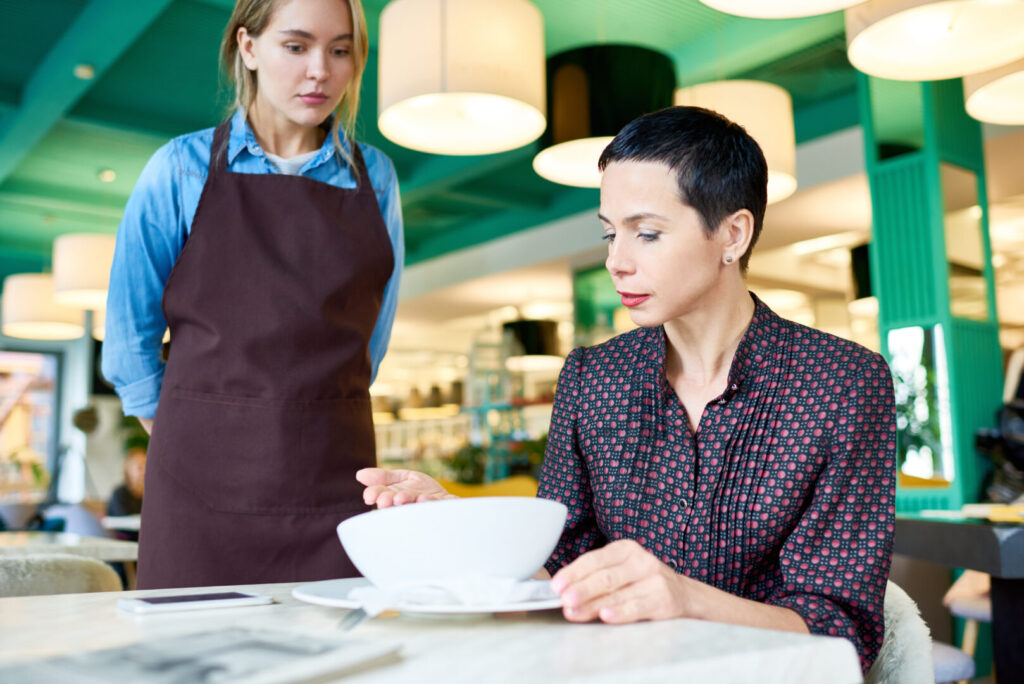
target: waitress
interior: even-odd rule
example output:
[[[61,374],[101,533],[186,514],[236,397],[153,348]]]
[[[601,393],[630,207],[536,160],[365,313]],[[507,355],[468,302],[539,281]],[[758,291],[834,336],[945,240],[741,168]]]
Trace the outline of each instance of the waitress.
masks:
[[[369,389],[390,338],[404,249],[397,182],[393,164],[380,150],[354,142],[351,136],[369,44],[360,0],[237,0],[221,46],[222,62],[235,84],[237,112],[217,127],[181,136],[159,149],[144,169],[128,202],[118,234],[108,302],[103,371],[116,387],[127,415],[136,415],[152,433],[139,558],[139,589],[314,580],[358,575],[333,532],[342,519],[365,510],[354,472],[376,463]],[[161,362],[161,338],[169,325],[172,343],[166,362]]]

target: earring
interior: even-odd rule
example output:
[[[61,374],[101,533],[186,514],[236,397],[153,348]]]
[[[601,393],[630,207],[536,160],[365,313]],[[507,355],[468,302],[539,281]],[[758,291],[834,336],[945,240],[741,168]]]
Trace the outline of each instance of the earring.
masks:
[[[732,263],[734,258],[731,254],[726,254],[723,259],[724,263],[728,265]]]

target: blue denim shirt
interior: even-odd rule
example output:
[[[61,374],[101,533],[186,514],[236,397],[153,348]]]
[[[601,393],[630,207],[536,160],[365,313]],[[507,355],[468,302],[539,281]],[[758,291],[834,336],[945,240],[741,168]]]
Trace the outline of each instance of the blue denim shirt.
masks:
[[[128,201],[117,237],[107,302],[102,368],[104,376],[113,384],[122,401],[125,414],[149,418],[155,415],[165,366],[159,357],[166,324],[162,309],[162,297],[166,281],[187,239],[208,173],[213,128],[176,137],[156,151],[141,174]],[[403,226],[397,179],[392,162],[377,148],[359,143],[394,251],[394,269],[385,289],[382,306],[369,346],[374,378],[389,341],[397,303],[399,281],[404,257]],[[261,148],[240,109],[232,118],[228,150],[228,169],[236,173],[278,173]],[[332,135],[327,136],[320,151],[300,171],[300,175],[343,188],[356,188],[356,180],[347,164],[334,152]]]

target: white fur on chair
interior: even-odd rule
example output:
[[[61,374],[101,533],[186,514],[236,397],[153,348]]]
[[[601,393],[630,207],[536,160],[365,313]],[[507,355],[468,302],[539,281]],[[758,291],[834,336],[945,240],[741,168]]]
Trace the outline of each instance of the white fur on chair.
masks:
[[[29,554],[21,556],[0,556],[0,596],[5,597],[109,591],[118,591],[122,589],[120,578],[112,568],[101,561],[86,557],[68,554]]]
[[[884,615],[885,627],[883,644],[875,662],[865,677],[865,684],[902,684],[935,683],[932,659],[932,642],[929,630],[920,615],[916,604],[898,585],[889,581],[884,601]]]

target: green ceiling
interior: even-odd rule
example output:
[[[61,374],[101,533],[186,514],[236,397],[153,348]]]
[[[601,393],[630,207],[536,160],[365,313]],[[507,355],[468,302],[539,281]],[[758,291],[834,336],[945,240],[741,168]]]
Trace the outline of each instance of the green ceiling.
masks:
[[[115,232],[125,200],[148,157],[171,136],[218,123],[228,104],[217,74],[217,52],[221,30],[231,10],[232,0],[0,0],[0,236],[0,274],[46,268],[53,238],[61,233],[84,231]],[[778,83],[790,91],[794,99],[798,140],[810,139],[856,122],[855,76],[845,56],[841,13],[784,21],[743,19],[721,14],[693,0],[535,0],[545,19],[547,54],[599,42],[639,44],[660,50],[674,57],[679,85],[721,78],[750,77]],[[536,144],[507,153],[477,157],[435,157],[401,148],[384,139],[376,128],[376,54],[371,50],[357,132],[358,138],[382,148],[394,160],[401,181],[409,264],[553,220],[597,204],[597,191],[566,188],[538,178],[530,167]],[[364,0],[373,44],[385,0]],[[97,66],[96,78],[88,82],[73,78],[71,68],[82,61]],[[100,169],[115,169],[117,180],[106,184],[97,179]]]

